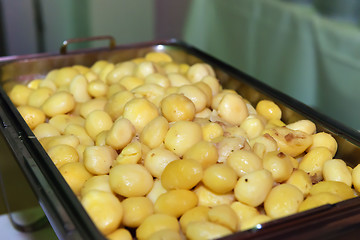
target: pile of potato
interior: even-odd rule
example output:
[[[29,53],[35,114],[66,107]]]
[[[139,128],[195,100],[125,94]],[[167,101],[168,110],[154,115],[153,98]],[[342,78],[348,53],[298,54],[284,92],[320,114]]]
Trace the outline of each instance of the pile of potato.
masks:
[[[78,65],[51,70],[44,79],[35,79],[24,85],[18,84],[8,89],[8,95],[86,210],[100,231],[109,239],[132,239],[129,229],[135,229],[137,239],[214,239],[252,228],[259,224],[322,205],[356,197],[360,187],[360,167],[350,168],[343,160],[334,158],[337,150],[337,142],[330,134],[316,131],[316,125],[307,119],[288,124],[283,123],[281,109],[272,101],[262,100],[255,107],[233,90],[222,88],[212,67],[205,63],[188,64],[174,62],[169,54],[158,52],[151,52],[142,57],[118,63],[99,60],[90,67]]]

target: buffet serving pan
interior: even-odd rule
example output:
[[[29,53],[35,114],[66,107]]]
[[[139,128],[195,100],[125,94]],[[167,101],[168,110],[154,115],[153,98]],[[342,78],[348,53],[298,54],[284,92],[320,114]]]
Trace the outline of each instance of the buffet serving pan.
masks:
[[[254,105],[261,99],[269,99],[277,103],[283,111],[283,121],[287,123],[302,119],[312,120],[317,126],[317,131],[324,131],[333,135],[338,143],[338,150],[335,158],[341,158],[350,166],[355,167],[360,161],[360,133],[345,126],[314,110],[289,96],[274,89],[244,73],[183,42],[171,39],[117,46],[111,37],[80,39],[74,41],[106,40],[110,41],[109,47],[96,48],[72,51],[67,51],[67,45],[72,41],[65,41],[59,53],[50,53],[21,56],[0,57],[0,134],[4,138],[3,142],[12,154],[13,158],[1,159],[0,161],[14,161],[21,170],[36,196],[58,238],[63,239],[104,239],[88,216],[78,200],[15,107],[11,102],[5,91],[8,84],[19,83],[25,83],[33,79],[44,77],[52,69],[79,64],[90,66],[98,60],[107,60],[114,63],[145,56],[150,51],[166,52],[176,61],[191,64],[199,62],[206,62],[214,68],[217,77],[224,88],[230,88],[235,90]],[[320,238],[325,239],[337,239],[342,238],[353,239],[360,234],[360,198],[356,197],[336,204],[324,206],[259,225],[252,229],[225,237],[224,239],[277,239],[281,238],[302,239]],[[3,177],[4,169],[0,169]]]

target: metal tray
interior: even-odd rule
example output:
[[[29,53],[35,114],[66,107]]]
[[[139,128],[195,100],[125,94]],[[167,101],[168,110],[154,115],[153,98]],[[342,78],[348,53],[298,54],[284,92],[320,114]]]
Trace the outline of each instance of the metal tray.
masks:
[[[212,65],[223,87],[234,89],[241,95],[255,105],[260,99],[271,99],[279,105],[283,112],[283,119],[285,123],[307,118],[317,124],[317,131],[324,131],[333,135],[337,141],[339,146],[336,158],[341,158],[353,167],[360,163],[360,133],[319,113],[289,96],[274,89],[244,73],[183,42],[171,39],[118,46],[114,44],[113,37],[80,39],[71,42],[90,40],[110,40],[109,47],[92,49],[87,49],[67,52],[67,44],[72,41],[64,41],[61,53],[50,53],[21,56],[0,57],[0,134],[4,137],[7,147],[14,156],[8,161],[15,161],[21,170],[36,196],[50,223],[59,239],[104,239],[103,235],[99,232],[79,202],[38,141],[6,94],[3,88],[6,84],[18,82],[26,82],[44,76],[52,69],[79,64],[90,66],[98,60],[102,59],[114,62],[118,62],[144,56],[147,52],[154,51],[165,52],[172,56],[175,61],[191,64],[198,62],[205,62]],[[360,198],[358,197],[335,204],[324,206],[259,225],[253,229],[228,236],[222,239],[277,239],[281,238],[302,239],[337,239],[341,238],[354,239],[360,232]]]

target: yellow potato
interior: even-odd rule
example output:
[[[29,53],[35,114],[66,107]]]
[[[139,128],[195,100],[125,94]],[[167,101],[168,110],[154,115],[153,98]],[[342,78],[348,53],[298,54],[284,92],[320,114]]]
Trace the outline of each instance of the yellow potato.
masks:
[[[171,94],[163,99],[161,103],[161,112],[164,117],[170,122],[173,122],[183,120],[189,120],[189,121],[193,120],[196,112],[196,109],[194,104],[190,99],[185,96],[181,94],[175,93],[176,94]]]
[[[214,122],[210,122],[206,124],[201,126],[202,128],[203,138],[204,140],[209,142],[216,138],[223,136],[224,132],[222,126],[221,128],[220,124]]]
[[[82,197],[81,202],[86,211],[94,222],[98,229],[105,235],[110,233],[114,231],[119,227],[123,217],[123,208],[119,199],[112,193],[94,190],[90,191]]]
[[[136,66],[135,62],[127,61],[125,62],[123,62],[116,64],[113,70],[109,72],[106,78],[106,81],[108,84],[117,83],[119,82],[119,80],[126,76],[132,76],[134,73]]]
[[[302,191],[303,195],[306,196],[309,194],[310,190],[312,187],[312,182],[310,176],[304,171],[300,169],[297,169],[293,171],[291,175],[286,182],[286,183],[291,184],[299,188],[300,191]]]
[[[282,112],[278,105],[272,101],[268,100],[262,100],[258,102],[256,106],[256,111],[267,119],[269,120],[272,119],[281,119],[282,115]]]
[[[204,77],[209,76],[215,77],[215,73],[213,69],[209,64],[203,63],[195,63],[188,69],[187,74],[188,79],[192,82],[196,82],[201,81]]]
[[[109,175],[110,179],[109,178],[111,188],[114,192],[122,196],[127,197],[139,197],[144,196],[149,193],[153,185],[153,178],[146,168],[139,164],[122,164],[111,168]]]
[[[177,189],[184,189],[188,190],[192,188],[198,184],[201,180],[203,176],[203,170],[201,164],[194,160],[184,159],[180,159],[178,160],[174,160],[167,164],[163,171],[161,175],[161,182],[163,187],[168,190]]]
[[[183,158],[187,159],[191,159],[197,161],[201,164],[204,169],[212,165],[217,163],[218,157],[218,153],[215,144],[205,141],[204,142],[203,140],[196,143],[192,146],[184,153]]]
[[[106,236],[107,239],[112,240],[131,240],[133,239],[131,234],[128,229],[122,228],[120,228],[107,235]]]
[[[87,170],[93,174],[100,175],[104,174],[108,174],[117,156],[117,152],[115,150],[108,146],[87,146],[83,154],[83,161],[85,166]]]
[[[115,164],[123,164],[134,163],[134,164],[139,162],[142,156],[142,150],[141,143],[137,141],[130,142],[127,146],[122,149],[121,153],[117,156]]]
[[[351,187],[352,185],[352,175],[344,161],[340,159],[331,159],[326,161],[325,161],[323,165],[323,176],[325,181],[335,181],[342,182],[346,184]]]
[[[146,125],[145,126],[140,134],[140,141],[146,145],[151,148],[155,148],[159,146],[163,143],[164,139],[169,128],[169,124],[167,120],[167,119],[162,116],[158,116],[152,120]]]
[[[175,160],[179,160],[179,157],[174,153],[164,148],[155,148],[149,151],[146,156],[144,160],[144,165],[154,177],[159,178],[160,178],[166,166],[171,162]]]
[[[29,127],[30,129],[34,129],[40,124],[44,123],[46,119],[46,117],[43,111],[38,108],[25,105],[23,105],[18,107],[17,108],[17,109]]]
[[[130,143],[132,139],[135,135],[135,128],[131,122],[127,119],[123,118],[118,118],[114,123],[109,131],[105,134],[104,139],[106,144],[117,150],[123,149],[126,145]]]
[[[270,192],[266,198],[264,202],[264,207],[266,214],[272,218],[278,218],[287,216],[296,213],[299,207],[303,200],[303,194],[296,186],[289,184],[285,183],[274,187]]]
[[[104,98],[94,98],[96,99],[92,99],[80,105],[79,113],[83,118],[87,118],[88,115],[92,112],[96,110],[105,110],[105,106],[107,102],[108,101]]]
[[[195,122],[185,121],[176,121],[170,128],[166,134],[164,141],[165,147],[179,156],[184,155],[186,151],[188,151],[193,145],[202,140],[202,133],[201,126]]]
[[[156,213],[147,217],[143,222],[136,230],[136,235],[137,239],[142,240],[148,239],[151,235],[159,231],[167,229],[170,230],[179,231],[180,227],[179,226],[178,221],[175,217],[165,214]]]
[[[250,206],[256,207],[263,203],[266,198],[268,194],[271,190],[273,185],[273,178],[271,172],[265,169],[257,170],[250,173],[246,174],[239,179],[234,189],[235,196],[237,200]]]
[[[148,239],[149,240],[160,240],[167,239],[178,240],[182,240],[182,236],[179,232],[179,231],[171,229],[164,229],[159,231],[158,231],[152,234]]]
[[[123,117],[129,120],[134,126],[137,132],[140,133],[147,124],[152,120],[158,116],[159,116],[159,112],[156,106],[155,105],[144,98],[134,98],[125,104],[123,113]]]
[[[206,94],[199,88],[195,85],[182,85],[178,90],[178,94],[182,94],[193,102],[195,106],[195,112],[199,112],[203,110],[207,105],[208,102]]]
[[[83,163],[79,162],[70,162],[65,164],[63,164],[60,168],[59,166],[59,171],[69,185],[72,190],[76,195],[80,196],[81,190],[84,185],[86,181],[92,177],[92,173],[88,172]]]
[[[254,152],[245,150],[244,149],[240,149],[235,151],[230,154],[226,161],[226,164],[232,168],[236,173],[239,177],[241,177],[248,173],[258,170],[263,169],[263,164],[262,159],[259,158]]]
[[[338,145],[335,139],[331,134],[323,132],[320,132],[313,135],[312,136],[312,143],[309,147],[307,151],[309,151],[314,148],[319,147],[325,147],[329,149],[332,154],[334,157],[337,151]]]
[[[234,201],[236,202],[231,203],[230,207],[233,209],[237,216],[238,220],[238,224],[237,228],[239,231],[242,225],[242,224],[246,219],[251,218],[260,214],[257,208],[247,205],[238,201]]]
[[[260,223],[261,224],[268,222],[272,220],[271,217],[268,216],[263,214],[260,214],[255,216],[247,218],[243,221],[242,221],[241,225],[240,230],[243,231],[257,227]]]
[[[235,199],[234,193],[230,192],[225,194],[217,194],[213,192],[203,185],[201,184],[200,184],[195,187],[194,191],[198,197],[199,201],[199,206],[203,206],[212,207],[216,206],[220,204],[231,204]]]
[[[113,120],[114,121],[122,115],[124,108],[127,102],[128,102],[134,98],[134,94],[129,91],[125,90],[126,91],[120,91],[109,98],[104,107],[104,110],[110,115]]]
[[[79,73],[75,68],[69,67],[63,67],[59,69],[54,77],[53,81],[57,87],[60,87],[69,85],[72,79],[78,75]]]
[[[209,207],[205,206],[197,206],[195,207],[190,209],[185,212],[181,217],[179,221],[180,223],[181,228],[183,232],[186,232],[187,226],[193,222],[198,221],[207,221],[208,219],[208,212],[210,209]]]
[[[113,122],[110,116],[104,111],[100,110],[96,110],[88,114],[88,115],[85,120],[85,127],[86,131],[90,137],[94,140],[95,140],[97,135],[103,131],[105,131],[111,129],[113,125]]]
[[[293,171],[293,166],[291,162],[291,158],[287,155],[282,152],[278,151],[272,151],[274,152],[269,152],[264,155],[263,161],[263,165],[264,169],[265,169],[272,173],[272,175],[275,181],[280,183],[285,181],[289,178]]]
[[[51,89],[46,87],[40,87],[33,91],[32,91],[28,97],[28,100],[27,105],[38,108],[41,108],[42,104],[55,92]]]
[[[185,212],[193,208],[198,205],[198,200],[197,195],[193,192],[189,190],[181,189],[174,189],[176,190],[171,190],[159,196],[156,201],[154,205],[154,209],[156,213],[161,213],[176,217],[177,218],[181,217]]]
[[[74,77],[70,83],[69,88],[70,93],[73,95],[76,102],[81,102],[81,103],[89,101],[91,98],[87,90],[88,86],[88,82],[86,78],[82,75],[76,75],[78,76]]]
[[[186,237],[191,240],[199,240],[216,239],[232,234],[231,230],[221,225],[207,221],[194,221],[188,225],[186,232]]]
[[[318,183],[314,184],[310,190],[310,195],[314,195],[325,192],[330,193],[337,195],[342,199],[344,200],[348,199],[353,198],[356,196],[352,188],[346,184],[342,182],[332,181],[322,181]]]
[[[322,192],[317,194],[308,196],[300,205],[298,209],[299,212],[305,211],[314,208],[327,204],[334,204],[343,200],[341,197],[335,194],[327,192]]]
[[[59,168],[65,164],[68,163],[74,162],[78,162],[79,158],[77,152],[75,148],[71,146],[63,144],[59,144],[49,148],[47,151],[47,153],[57,168]]]
[[[81,196],[83,196],[87,193],[93,190],[95,190],[107,192],[112,193],[112,191],[109,182],[109,175],[95,175],[86,180],[86,181],[83,185],[80,191],[81,192]]]
[[[63,91],[58,91],[45,100],[42,106],[42,109],[47,116],[52,117],[60,114],[64,114],[68,113],[74,109],[75,107],[75,101],[74,97],[70,93]]]
[[[324,163],[328,160],[332,159],[332,154],[328,148],[322,147],[316,147],[309,151],[302,159],[299,164],[299,169],[303,170],[306,172],[313,178],[317,181],[319,181],[323,179],[323,169]]]
[[[48,123],[42,123],[38,125],[37,125],[33,130],[34,135],[39,139],[46,137],[57,136],[61,135],[60,134],[59,130],[50,124]]]
[[[123,213],[123,218],[122,222],[126,227],[135,228],[141,225],[146,218],[154,213],[154,208],[153,204],[150,199],[149,199],[145,197],[128,197],[122,201]]]
[[[208,211],[208,217],[209,221],[220,225],[224,226],[234,232],[237,230],[238,222],[238,218],[235,212],[230,206],[231,205],[222,204],[224,205],[219,205],[212,208]]]
[[[153,185],[150,192],[145,196],[150,199],[153,204],[155,204],[156,201],[160,195],[167,192],[167,191],[162,185],[160,179],[155,179],[153,183]]]
[[[63,134],[66,128],[69,124],[77,124],[81,126],[84,126],[85,122],[85,119],[79,116],[76,116],[64,114],[59,114],[61,115],[57,115],[49,119],[49,124],[56,128],[59,132]]]
[[[101,80],[96,80],[91,82],[87,85],[87,90],[90,96],[95,98],[102,97],[106,96],[108,89],[109,88],[107,84]]]
[[[211,166],[210,166],[206,169],[205,169],[202,181],[207,188],[208,188],[215,193],[219,194],[223,194],[228,193],[233,190],[237,182],[238,177],[235,171],[230,167],[225,164],[215,164]]]
[[[232,93],[226,93],[219,103],[218,109],[217,110],[219,114],[220,117],[231,124],[238,125],[240,125],[248,116],[248,111],[245,103],[243,99],[240,95]]]

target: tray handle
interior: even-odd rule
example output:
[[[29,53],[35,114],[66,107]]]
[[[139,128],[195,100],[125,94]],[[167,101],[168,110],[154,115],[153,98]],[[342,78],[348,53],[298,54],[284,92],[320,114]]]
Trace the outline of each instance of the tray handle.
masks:
[[[68,45],[72,43],[78,43],[94,41],[107,40],[109,41],[109,48],[111,49],[115,48],[116,44],[114,37],[106,35],[107,36],[100,36],[81,38],[74,38],[63,41],[63,42],[60,48],[60,54],[66,54]]]

